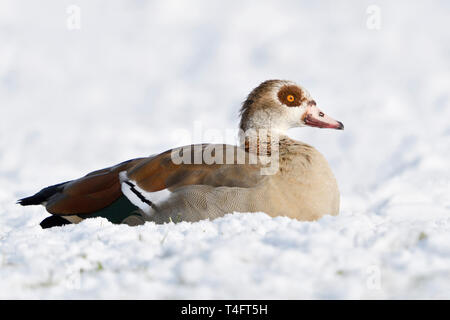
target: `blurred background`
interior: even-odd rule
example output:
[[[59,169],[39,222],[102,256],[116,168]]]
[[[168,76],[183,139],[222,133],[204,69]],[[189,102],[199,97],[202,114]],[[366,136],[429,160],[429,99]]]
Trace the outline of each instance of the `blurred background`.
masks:
[[[450,102],[450,1],[445,1],[227,1],[124,1],[34,1],[2,0],[0,8],[0,233],[25,225],[36,225],[45,215],[43,208],[20,209],[13,203],[16,199],[38,191],[41,187],[76,178],[98,168],[109,166],[127,159],[151,154],[191,142],[234,142],[233,137],[197,137],[176,135],[177,130],[193,131],[195,122],[204,129],[237,130],[240,106],[248,92],[266,79],[290,79],[307,88],[322,110],[346,125],[343,132],[310,128],[292,129],[289,135],[315,146],[328,159],[339,183],[342,195],[342,212],[381,215],[395,214],[406,219],[411,215],[428,217],[449,212]]]

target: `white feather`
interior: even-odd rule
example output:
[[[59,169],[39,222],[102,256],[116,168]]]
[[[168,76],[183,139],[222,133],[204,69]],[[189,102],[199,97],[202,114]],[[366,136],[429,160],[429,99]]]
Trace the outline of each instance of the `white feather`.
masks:
[[[153,215],[155,210],[152,206],[145,202],[134,192],[133,193],[132,187],[137,192],[145,199],[152,203],[157,207],[162,202],[167,200],[170,196],[171,192],[166,189],[160,191],[154,192],[148,192],[139,187],[136,182],[128,178],[126,171],[119,172],[119,177],[121,184],[121,189],[124,195],[135,205],[145,213],[145,214],[149,216]],[[131,187],[130,182],[132,185]]]

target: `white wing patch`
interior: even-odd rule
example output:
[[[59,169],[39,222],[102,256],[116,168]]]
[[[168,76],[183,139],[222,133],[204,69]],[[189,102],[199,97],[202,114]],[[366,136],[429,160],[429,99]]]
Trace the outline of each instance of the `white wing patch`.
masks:
[[[154,214],[158,209],[158,204],[168,199],[170,195],[170,191],[166,189],[161,191],[155,192],[148,192],[139,187],[135,181],[129,179],[125,170],[119,173],[121,185],[121,189],[124,195],[135,205],[140,209],[147,215],[150,216]]]

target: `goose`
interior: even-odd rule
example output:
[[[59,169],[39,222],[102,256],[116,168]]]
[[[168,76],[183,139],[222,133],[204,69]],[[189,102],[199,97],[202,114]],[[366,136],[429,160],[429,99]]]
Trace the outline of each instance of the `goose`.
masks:
[[[335,215],[339,213],[340,195],[337,182],[327,161],[314,147],[288,137],[287,132],[290,128],[307,126],[343,130],[344,125],[330,117],[319,109],[307,90],[294,82],[286,80],[266,80],[251,91],[241,106],[239,129],[239,146],[220,144],[195,144],[171,149],[156,155],[128,160],[113,166],[89,173],[81,178],[46,187],[32,196],[17,200],[21,206],[43,205],[50,215],[41,222],[40,227],[45,228],[78,223],[88,218],[103,217],[114,223],[135,226],[150,221],[157,223],[186,221],[193,222],[205,219],[213,219],[235,212],[263,212],[273,217],[284,216],[303,221],[314,221],[325,215]]]

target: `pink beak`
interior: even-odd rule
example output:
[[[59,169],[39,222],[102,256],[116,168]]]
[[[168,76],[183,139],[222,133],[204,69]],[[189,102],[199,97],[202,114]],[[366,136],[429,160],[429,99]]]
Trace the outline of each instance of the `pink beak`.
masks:
[[[323,113],[320,109],[316,107],[315,103],[311,103],[308,107],[303,119],[305,124],[308,126],[322,128],[330,128],[334,129],[343,130],[344,126],[341,121],[337,121]]]

